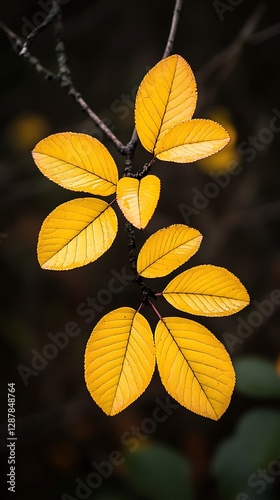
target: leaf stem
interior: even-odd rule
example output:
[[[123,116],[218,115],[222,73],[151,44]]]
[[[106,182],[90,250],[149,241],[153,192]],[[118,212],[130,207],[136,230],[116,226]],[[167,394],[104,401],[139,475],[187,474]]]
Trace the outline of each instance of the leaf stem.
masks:
[[[153,301],[148,300],[148,303],[151,307],[160,320],[162,320],[163,319],[159,312],[152,302]]]

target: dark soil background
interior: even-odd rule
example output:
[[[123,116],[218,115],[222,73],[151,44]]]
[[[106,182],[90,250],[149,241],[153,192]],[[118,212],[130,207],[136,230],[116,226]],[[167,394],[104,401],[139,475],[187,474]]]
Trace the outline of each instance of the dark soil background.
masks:
[[[83,358],[87,340],[96,322],[107,312],[121,306],[139,307],[139,289],[123,276],[130,273],[123,215],[118,210],[119,232],[112,248],[96,262],[83,268],[64,272],[43,271],[39,266],[36,253],[37,237],[44,218],[58,205],[77,196],[44,178],[32,160],[31,151],[38,141],[50,134],[62,131],[84,132],[95,136],[107,146],[122,172],[125,160],[56,83],[45,82],[13,49],[13,43],[0,31],[1,71],[1,127],[0,146],[1,213],[0,232],[1,291],[1,443],[3,454],[3,491],[7,492],[7,383],[15,383],[16,407],[16,498],[33,500],[80,499],[115,500],[275,500],[279,498],[280,452],[280,330],[279,303],[280,291],[279,170],[280,142],[280,5],[277,0],[258,3],[246,0],[217,2],[197,0],[184,4],[174,49],[189,62],[197,78],[199,103],[194,117],[214,117],[230,129],[233,138],[224,155],[205,162],[186,165],[156,162],[153,170],[162,180],[161,198],[153,219],[143,232],[137,231],[137,248],[156,230],[174,223],[185,223],[200,230],[204,237],[200,250],[191,260],[191,265],[207,263],[225,267],[238,276],[250,293],[251,303],[242,313],[224,318],[195,318],[211,330],[230,352],[234,363],[244,362],[230,406],[219,422],[213,422],[174,405],[163,410],[168,398],[156,371],[148,390],[134,403],[116,417],[107,417],[91,398],[85,386],[83,370]],[[144,75],[162,56],[170,28],[174,2],[113,0],[63,0],[62,4],[67,52],[75,84],[87,102],[125,144],[129,141],[133,130],[133,109],[136,90]],[[50,1],[12,0],[1,4],[0,19],[22,38],[45,17]],[[56,66],[52,28],[48,27],[35,41],[32,51],[49,68],[54,70]],[[45,348],[57,334],[69,328],[75,333],[62,348]],[[120,291],[106,301],[110,279],[121,274]],[[147,161],[147,155],[140,144],[135,153],[135,171]],[[157,305],[163,315],[178,315],[171,307],[162,301]],[[163,279],[151,282],[159,292],[168,281]],[[85,305],[88,297],[95,299],[98,311]],[[145,313],[154,328],[157,320],[148,309]],[[224,175],[234,160],[237,169]],[[224,171],[218,178],[213,172],[219,168]],[[154,419],[155,414],[161,415],[161,422]]]

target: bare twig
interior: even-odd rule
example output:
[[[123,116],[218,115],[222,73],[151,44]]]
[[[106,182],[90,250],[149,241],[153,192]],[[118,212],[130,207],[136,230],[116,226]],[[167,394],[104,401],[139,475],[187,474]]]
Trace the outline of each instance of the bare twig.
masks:
[[[31,45],[34,41],[38,34],[44,30],[46,26],[48,26],[53,20],[58,13],[59,9],[59,5],[56,1],[52,1],[52,6],[48,14],[44,20],[37,26],[36,26],[33,30],[27,37],[19,54],[19,55],[23,56],[28,52]]]
[[[246,22],[236,37],[231,44],[220,52],[204,66],[201,70],[197,72],[197,79],[201,81],[209,77],[213,73],[221,67],[222,67],[227,63],[237,60],[238,55],[240,54],[242,49],[244,45],[248,40],[254,31],[256,27],[259,22],[264,11],[264,4],[259,4],[251,16]]]
[[[58,66],[58,71],[57,78],[61,87],[65,89],[70,97],[71,96],[78,103],[81,108],[90,118],[104,133],[107,137],[115,146],[118,151],[122,154],[126,154],[126,148],[123,143],[119,140],[105,124],[88,105],[83,98],[74,85],[72,79],[72,75],[68,63],[63,35],[62,19],[60,9],[58,5],[58,11],[54,20],[55,42],[55,47]]]
[[[255,45],[262,43],[267,40],[271,39],[271,38],[280,34],[280,23],[277,23],[259,32],[252,35],[249,40],[250,44]]]
[[[36,72],[42,76],[46,80],[56,80],[56,75],[43,66],[40,62],[39,59],[29,53],[27,50],[22,56],[26,59],[29,64],[34,68]],[[5,23],[0,22],[0,27],[5,33],[10,40],[13,46],[14,50],[20,53],[23,47],[24,43],[18,35],[17,35],[4,24]]]
[[[42,76],[47,80],[57,81],[61,88],[65,89],[69,96],[71,96],[78,103],[80,107],[90,118],[104,133],[107,137],[115,146],[118,151],[124,155],[127,153],[127,149],[124,144],[120,141],[88,105],[77,90],[72,81],[71,71],[68,66],[64,43],[62,35],[62,26],[59,2],[55,1],[56,7],[56,15],[51,19],[55,21],[55,43],[58,68],[58,72],[56,73],[51,72],[40,63],[39,59],[29,53],[28,46],[21,40],[22,39],[0,21],[0,27],[12,42],[14,48],[18,49],[18,54],[26,59],[29,64]],[[47,25],[43,23],[44,25],[40,31]],[[32,39],[37,35],[38,31],[37,31]]]
[[[177,30],[181,12],[183,3],[183,0],[176,0],[172,18],[171,26],[167,42],[162,59],[168,57],[171,53],[173,49],[174,42]],[[134,151],[137,145],[138,141],[138,136],[135,128],[134,128],[132,136],[127,146],[128,150],[132,149]]]
[[[175,38],[180,17],[183,3],[183,0],[176,0],[175,8],[174,9],[172,21],[170,31],[164,53],[162,58],[164,59],[165,58],[169,56],[172,52]]]

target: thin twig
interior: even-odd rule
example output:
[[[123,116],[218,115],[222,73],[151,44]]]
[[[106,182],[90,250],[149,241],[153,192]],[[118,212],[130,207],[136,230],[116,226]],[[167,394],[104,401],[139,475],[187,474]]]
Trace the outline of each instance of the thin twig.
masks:
[[[171,53],[173,49],[174,42],[177,30],[181,12],[183,3],[183,0],[176,0],[172,18],[171,26],[168,38],[162,59],[168,57]],[[131,148],[132,146],[135,151],[136,146],[138,142],[138,136],[135,128],[134,128],[132,136],[128,144],[127,143],[127,148]]]
[[[53,20],[57,14],[59,9],[59,5],[56,1],[52,1],[52,6],[48,14],[44,20],[37,26],[33,29],[33,30],[27,37],[19,54],[19,55],[23,56],[28,52],[31,45],[34,41],[38,34],[42,32]]]
[[[261,18],[264,11],[264,4],[259,4],[251,16],[246,22],[236,37],[231,44],[220,52],[212,59],[200,70],[196,73],[197,80],[201,81],[207,78],[218,69],[223,66],[230,61],[235,59],[240,53],[244,45],[248,40],[254,31]]]
[[[91,108],[90,108],[76,88],[73,83],[71,71],[68,64],[65,45],[63,37],[63,30],[60,6],[58,6],[58,13],[54,20],[55,44],[55,48],[58,67],[58,71],[57,78],[61,87],[65,89],[69,95],[78,103],[81,108],[90,118],[103,132],[121,154],[126,154],[126,147],[112,132]]]
[[[262,43],[267,40],[271,39],[271,38],[280,34],[280,23],[277,23],[259,32],[254,34],[250,37],[249,41],[251,45],[256,45]]]
[[[168,39],[163,56],[163,59],[169,56],[172,52],[178,25],[180,18],[183,2],[183,0],[176,0],[176,2],[173,14],[170,32],[168,38]]]
[[[56,74],[50,71],[41,64],[38,58],[30,54],[27,50],[22,56],[26,59],[29,64],[34,68],[36,72],[42,76],[46,80],[56,80]],[[5,33],[10,40],[13,46],[15,52],[20,53],[23,47],[24,43],[18,35],[17,35],[4,24],[5,23],[0,22],[0,27]]]
[[[68,63],[63,35],[62,18],[60,8],[58,8],[57,14],[54,20],[55,49],[57,62],[58,66],[58,78],[60,82],[61,87],[69,87],[73,84],[71,72]]]
[[[64,43],[62,35],[62,27],[60,15],[60,6],[58,2],[54,2],[57,6],[55,21],[55,38],[57,61],[59,69],[57,74],[50,71],[43,66],[37,58],[30,54],[30,53],[27,49],[23,50],[24,44],[20,37],[2,23],[0,23],[0,27],[12,41],[14,48],[16,47],[20,56],[24,57],[33,68],[47,80],[57,81],[61,88],[62,88],[78,103],[80,107],[90,118],[104,133],[107,137],[114,145],[119,152],[123,155],[127,154],[127,148],[112,132],[98,116],[89,106],[82,97],[72,82],[71,72],[68,66]]]

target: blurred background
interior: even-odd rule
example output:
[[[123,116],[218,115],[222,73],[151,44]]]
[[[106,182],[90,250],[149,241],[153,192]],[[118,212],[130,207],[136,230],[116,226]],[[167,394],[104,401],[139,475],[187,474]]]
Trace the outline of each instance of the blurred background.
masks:
[[[1,203],[0,244],[1,274],[1,445],[5,465],[2,469],[4,491],[7,478],[7,383],[16,383],[16,498],[42,499],[153,500],[277,500],[280,494],[280,230],[279,168],[280,142],[280,3],[276,0],[263,2],[195,0],[184,4],[174,49],[188,61],[197,77],[199,103],[194,117],[209,117],[222,123],[231,133],[232,141],[222,152],[204,161],[186,165],[156,162],[152,170],[162,181],[161,197],[155,215],[145,230],[136,234],[138,249],[154,230],[176,223],[187,224],[200,230],[204,237],[200,250],[182,269],[205,263],[226,267],[240,278],[251,296],[251,304],[239,314],[223,318],[195,318],[212,331],[229,351],[237,373],[237,383],[230,406],[218,423],[201,417],[177,405],[168,397],[156,371],[148,389],[133,405],[115,417],[107,417],[91,398],[85,386],[83,370],[84,349],[93,327],[102,316],[114,308],[124,306],[139,307],[139,289],[131,283],[123,216],[118,209],[119,231],[112,248],[96,262],[83,268],[64,272],[43,271],[39,266],[36,254],[37,236],[44,219],[57,205],[78,196],[43,177],[32,160],[31,151],[37,142],[49,134],[65,131],[88,133],[102,141],[113,155],[121,173],[124,167],[124,159],[71,99],[54,83],[44,81],[30,66],[15,53],[13,43],[0,31],[1,67],[1,155],[0,159]],[[136,90],[146,72],[162,57],[170,27],[174,2],[113,0],[61,0],[67,51],[74,82],[86,101],[124,143],[129,142],[133,129],[133,109]],[[50,1],[13,0],[1,4],[0,19],[23,39],[43,20],[50,9]],[[32,51],[50,71],[56,69],[52,27],[48,26],[35,42]],[[148,159],[140,144],[135,153],[134,168],[139,170]],[[163,299],[157,306],[162,315],[178,315]],[[151,280],[151,287],[160,292],[174,274],[166,279]],[[157,320],[148,308],[144,313],[154,328]],[[118,292],[111,289],[112,278],[119,284]]]

